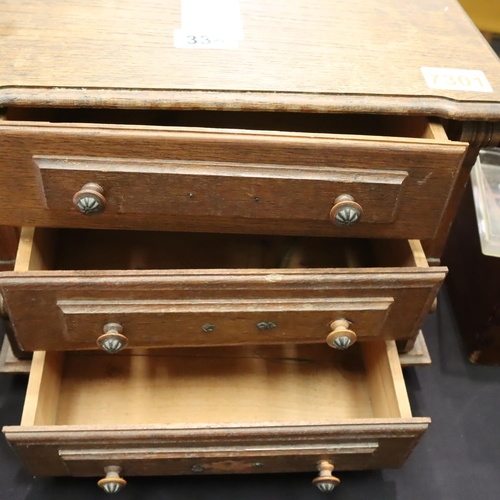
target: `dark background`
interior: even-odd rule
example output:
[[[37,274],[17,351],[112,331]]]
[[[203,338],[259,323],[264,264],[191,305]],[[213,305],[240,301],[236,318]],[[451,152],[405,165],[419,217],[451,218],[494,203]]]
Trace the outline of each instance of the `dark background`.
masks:
[[[352,472],[337,473],[342,482],[331,494],[323,494],[310,484],[316,474],[194,476],[149,478],[129,477],[127,487],[114,498],[122,500],[140,499],[155,500],[200,499],[275,500],[315,499],[350,500],[434,500],[500,500],[500,367],[471,365],[466,357],[445,291],[440,295],[438,310],[427,318],[424,332],[433,362],[431,366],[405,369],[404,373],[414,416],[431,416],[432,424],[402,469],[395,470]],[[4,438],[0,436],[0,499],[19,500],[86,500],[110,498],[95,485],[97,478],[32,478],[23,469]],[[0,425],[19,425],[28,376],[0,374]]]

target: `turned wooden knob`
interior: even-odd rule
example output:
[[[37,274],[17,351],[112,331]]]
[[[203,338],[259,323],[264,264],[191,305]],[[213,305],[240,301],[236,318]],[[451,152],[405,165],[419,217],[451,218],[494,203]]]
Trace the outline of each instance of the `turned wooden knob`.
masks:
[[[98,481],[97,485],[105,491],[105,492],[110,494],[117,493],[123,489],[127,484],[126,480],[120,477],[121,467],[117,466],[108,466],[104,468],[106,476]]]
[[[104,190],[98,183],[88,183],[83,186],[81,190],[76,193],[73,198],[73,203],[80,212],[85,215],[100,215],[105,209],[106,203],[106,199],[104,196]]]
[[[358,336],[352,330],[348,329],[350,322],[345,319],[340,319],[331,323],[330,326],[332,328],[332,332],[327,336],[327,344],[331,347],[341,350],[346,349],[356,342]]]
[[[100,336],[97,340],[97,344],[100,348],[109,353],[113,354],[118,352],[125,348],[128,344],[128,340],[126,336],[122,335],[123,327],[118,323],[107,323],[103,328],[104,334]]]
[[[363,209],[359,204],[355,202],[353,197],[348,194],[342,194],[335,199],[333,207],[330,212],[330,218],[334,224],[345,226],[350,226],[356,224],[360,219],[363,213]]]
[[[334,467],[330,462],[326,461],[319,462],[317,467],[319,471],[318,477],[315,478],[312,482],[320,491],[325,492],[330,492],[341,482],[338,478],[332,475]]]

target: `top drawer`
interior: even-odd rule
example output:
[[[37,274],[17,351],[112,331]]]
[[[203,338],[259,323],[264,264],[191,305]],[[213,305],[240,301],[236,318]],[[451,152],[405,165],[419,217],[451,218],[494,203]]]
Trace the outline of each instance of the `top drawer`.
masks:
[[[448,141],[441,126],[416,117],[384,117],[329,115],[217,113],[171,113],[134,115],[126,121],[121,114],[83,115],[67,111],[58,116],[34,114],[28,110],[24,115],[14,112],[0,124],[2,155],[0,162],[0,224],[32,224],[41,226],[232,232],[329,236],[410,238],[433,238],[466,150],[465,144]],[[183,126],[119,125],[110,121],[174,123]],[[87,120],[106,120],[111,123],[90,124]],[[32,121],[36,118],[61,122]]]

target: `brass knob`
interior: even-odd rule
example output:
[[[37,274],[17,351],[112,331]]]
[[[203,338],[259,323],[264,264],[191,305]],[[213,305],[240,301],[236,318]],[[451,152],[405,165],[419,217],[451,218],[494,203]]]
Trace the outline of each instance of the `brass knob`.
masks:
[[[120,477],[120,474],[122,470],[120,466],[106,466],[104,470],[106,477],[99,480],[97,484],[100,488],[102,488],[105,492],[110,494],[117,493],[123,489],[127,484],[126,480]]]
[[[330,462],[326,461],[322,461],[318,463],[317,467],[319,471],[318,477],[315,478],[312,482],[320,491],[325,492],[330,492],[341,482],[338,478],[332,475],[334,467]]]
[[[362,216],[363,212],[362,206],[355,202],[353,197],[348,194],[342,194],[335,199],[333,207],[330,212],[330,218],[334,224],[345,226],[351,226],[357,223]]]
[[[117,353],[123,349],[128,345],[128,340],[126,336],[122,335],[123,327],[118,323],[107,323],[103,328],[104,334],[100,336],[97,340],[98,347],[111,354]]]
[[[85,215],[100,215],[105,209],[106,203],[106,199],[104,196],[104,190],[98,183],[88,183],[83,186],[81,190],[76,193],[73,198],[73,203],[80,212]]]
[[[327,344],[331,347],[341,350],[345,350],[357,341],[357,335],[352,330],[348,329],[350,322],[345,319],[341,319],[334,321],[330,324],[330,328],[332,328],[332,332],[327,336]]]

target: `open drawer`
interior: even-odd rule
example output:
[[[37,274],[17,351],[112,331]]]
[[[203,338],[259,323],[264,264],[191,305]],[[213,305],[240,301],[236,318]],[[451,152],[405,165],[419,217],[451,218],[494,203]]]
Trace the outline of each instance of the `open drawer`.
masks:
[[[101,353],[75,352],[69,353],[35,352],[21,426],[4,427],[5,435],[30,472],[37,476],[100,476],[108,466],[119,466],[124,476],[207,473],[248,473],[314,471],[319,461],[329,461],[339,470],[400,467],[430,423],[429,419],[412,417],[398,356],[394,342],[376,341],[357,345],[342,353],[322,345],[297,345],[125,351],[112,357]]]
[[[0,122],[2,153],[0,160],[0,224],[45,226],[274,234],[380,238],[408,238],[431,239],[435,236],[468,144],[449,141],[441,125],[416,116],[335,115],[292,113],[267,113],[171,111],[68,110],[18,109],[7,109],[6,119]]]
[[[23,228],[15,271],[0,273],[0,289],[6,310],[21,348],[29,351],[103,349],[114,353],[122,348],[227,345],[249,345],[291,343],[328,343],[335,347],[346,347],[358,340],[415,338],[445,276],[446,268],[429,268],[419,241],[401,241],[213,234],[79,230],[54,230]]]

